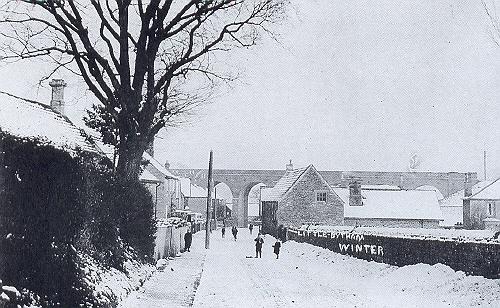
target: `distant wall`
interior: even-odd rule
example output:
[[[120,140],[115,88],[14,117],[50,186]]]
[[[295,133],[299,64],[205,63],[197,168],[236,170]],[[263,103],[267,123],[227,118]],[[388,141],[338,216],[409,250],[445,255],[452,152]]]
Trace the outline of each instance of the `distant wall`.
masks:
[[[287,236],[289,240],[308,243],[331,250],[338,253],[350,255],[362,259],[375,261],[399,266],[410,265],[419,263],[434,264],[441,263],[471,275],[479,275],[489,278],[500,278],[500,242],[471,242],[448,240],[439,240],[391,237],[338,231],[325,232],[321,231],[307,231],[289,228]]]
[[[388,219],[366,218],[360,218],[344,217],[344,225],[351,226],[356,226],[379,227],[387,227],[410,228],[439,228],[439,220],[428,220],[406,219]]]
[[[206,212],[207,202],[207,198],[205,197],[185,197],[185,205],[188,206],[190,211],[205,214]]]

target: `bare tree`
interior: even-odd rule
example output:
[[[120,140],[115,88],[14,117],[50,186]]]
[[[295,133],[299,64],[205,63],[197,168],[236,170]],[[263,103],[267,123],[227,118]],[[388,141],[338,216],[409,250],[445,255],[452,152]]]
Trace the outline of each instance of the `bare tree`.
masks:
[[[99,103],[94,105],[85,120],[87,125],[100,131],[104,142],[115,146],[118,154],[117,175],[124,180],[136,179],[139,175],[141,158],[144,151],[161,129],[174,124],[194,107],[203,102],[199,87],[185,87],[186,81],[196,77],[196,72],[208,78],[224,78],[211,67],[211,55],[220,52],[228,52],[237,47],[247,47],[255,45],[260,33],[268,32],[269,25],[283,16],[287,0],[52,0],[10,0],[0,8],[3,12],[1,32],[3,46],[0,56],[3,61],[16,61],[22,59],[41,58],[54,65],[47,78],[60,69],[67,69],[82,78]]]

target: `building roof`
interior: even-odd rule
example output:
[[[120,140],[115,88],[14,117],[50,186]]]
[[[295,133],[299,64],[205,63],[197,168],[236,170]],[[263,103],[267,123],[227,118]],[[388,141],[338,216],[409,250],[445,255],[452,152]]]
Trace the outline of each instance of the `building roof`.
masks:
[[[361,187],[362,189],[377,190],[401,190],[401,188],[397,186],[393,185],[382,184],[376,185],[363,185],[362,183]]]
[[[332,188],[335,192],[344,202],[344,217],[349,218],[370,218],[393,219],[413,219],[442,220],[442,215],[436,195],[434,191],[402,190],[362,190],[363,202],[363,206],[349,206],[349,188]]]
[[[186,197],[202,197],[206,198],[208,193],[206,189],[197,185],[192,184],[190,179],[188,178],[180,178],[181,186],[181,193]]]
[[[463,206],[464,193],[464,189],[458,191],[439,201],[440,205],[457,206]],[[481,181],[472,186],[472,193],[473,195],[477,193],[484,188],[492,183],[492,181]]]
[[[281,200],[286,193],[309,168],[314,168],[312,164],[307,167],[286,171],[284,175],[280,178],[274,187],[270,188],[263,188],[261,193],[261,201],[277,201]]]
[[[86,134],[72,123],[69,119],[54,111],[48,106],[42,104],[32,103],[15,99],[2,99],[0,102],[0,130],[17,137],[26,138],[36,138],[46,142],[57,148],[69,150],[73,150],[80,149],[89,152],[100,153],[99,149],[87,138]]]
[[[500,200],[500,178],[499,178],[494,181],[488,185],[481,189],[481,190],[469,197],[463,199],[480,200]]]
[[[146,152],[144,152],[143,157],[143,159],[147,160],[151,166],[152,166],[158,171],[164,175],[165,175],[165,178],[170,179],[174,179],[178,180],[180,178],[174,175],[169,171],[160,163],[153,157]]]
[[[146,183],[160,183],[163,181],[159,179],[146,169],[145,168],[139,177],[139,180]]]
[[[284,175],[278,181],[274,187],[270,188],[263,188],[261,191],[261,201],[278,201],[284,198],[285,196],[304,174],[311,170],[311,171],[315,172],[318,176],[331,190],[330,186],[312,164],[307,167],[286,171]],[[332,190],[334,194],[335,192]]]

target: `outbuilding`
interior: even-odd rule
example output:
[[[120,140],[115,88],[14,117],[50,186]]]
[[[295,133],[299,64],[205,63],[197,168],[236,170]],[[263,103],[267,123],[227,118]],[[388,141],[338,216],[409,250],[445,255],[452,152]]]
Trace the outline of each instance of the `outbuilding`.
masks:
[[[349,184],[349,188],[343,188],[337,187],[333,189],[336,193],[344,202],[344,225],[375,227],[393,227],[416,228],[439,228],[439,222],[443,219],[435,191],[415,190],[376,189],[362,189],[359,181],[353,181]]]

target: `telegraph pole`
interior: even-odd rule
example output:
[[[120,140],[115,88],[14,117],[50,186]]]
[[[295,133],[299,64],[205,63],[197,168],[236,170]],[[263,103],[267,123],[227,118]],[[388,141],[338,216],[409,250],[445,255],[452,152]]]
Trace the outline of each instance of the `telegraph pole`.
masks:
[[[210,236],[210,221],[211,223],[210,215],[211,201],[212,179],[212,172],[213,156],[213,152],[211,149],[210,154],[209,161],[208,178],[207,191],[208,189],[207,197],[206,218],[206,227],[205,248],[209,250]]]

